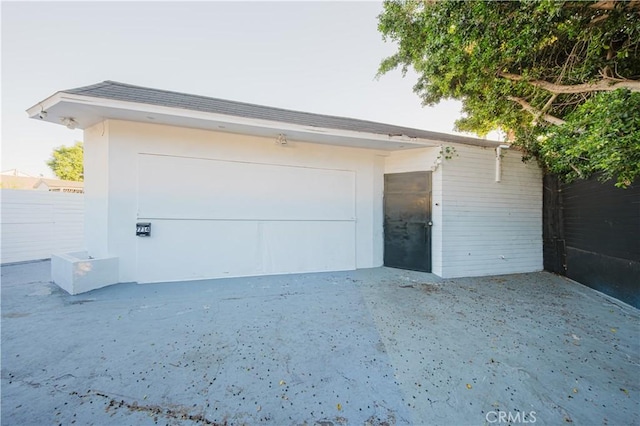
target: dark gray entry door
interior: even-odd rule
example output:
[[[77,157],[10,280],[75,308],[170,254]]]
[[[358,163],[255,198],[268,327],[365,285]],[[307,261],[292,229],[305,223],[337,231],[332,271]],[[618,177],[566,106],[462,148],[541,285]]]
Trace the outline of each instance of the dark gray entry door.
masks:
[[[405,173],[385,174],[384,179],[384,266],[427,272],[431,272],[431,172],[411,172]]]

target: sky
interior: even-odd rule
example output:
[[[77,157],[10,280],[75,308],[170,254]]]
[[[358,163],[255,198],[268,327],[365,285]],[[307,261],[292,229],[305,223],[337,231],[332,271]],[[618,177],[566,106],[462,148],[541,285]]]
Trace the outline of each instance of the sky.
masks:
[[[58,91],[110,80],[137,85],[295,110],[363,119],[453,134],[454,122],[460,115],[460,103],[449,101],[425,109],[412,89],[418,77],[410,72],[404,79],[399,69],[376,79],[377,68],[382,59],[394,53],[395,44],[384,41],[377,29],[377,16],[382,10],[382,2],[236,2],[1,2],[1,69],[2,123],[1,170],[16,169],[35,176],[53,176],[46,163],[54,148],[83,140],[82,131],[29,119],[25,110]]]

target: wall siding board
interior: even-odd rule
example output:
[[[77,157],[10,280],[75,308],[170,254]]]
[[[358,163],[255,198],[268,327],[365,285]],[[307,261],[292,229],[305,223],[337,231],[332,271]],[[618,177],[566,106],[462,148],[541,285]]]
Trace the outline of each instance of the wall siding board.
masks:
[[[444,277],[468,276],[535,271],[542,270],[542,178],[539,168],[534,164],[522,164],[520,152],[514,151],[503,151],[502,182],[495,182],[495,149],[453,144],[456,152],[450,158],[439,161],[440,147],[391,153],[385,160],[385,173],[395,173],[428,170],[433,170],[432,193],[432,272]]]
[[[542,175],[536,164],[523,164],[518,150],[503,150],[501,182],[495,182],[495,149],[455,145],[456,152],[451,159],[444,160],[439,170],[442,174],[441,200],[442,230],[442,277],[475,276],[527,272],[542,270]]]
[[[40,191],[26,191],[1,189],[2,202],[1,225],[1,263],[9,263],[45,259],[50,258],[52,253],[59,252],[69,252],[82,250],[84,243],[84,194],[61,193]]]

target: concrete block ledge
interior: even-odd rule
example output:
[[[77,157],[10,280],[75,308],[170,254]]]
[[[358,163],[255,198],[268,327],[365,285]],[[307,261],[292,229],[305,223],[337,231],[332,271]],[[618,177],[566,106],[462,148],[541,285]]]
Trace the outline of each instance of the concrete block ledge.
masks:
[[[117,257],[93,258],[89,256],[88,252],[82,251],[83,252],[60,253],[52,255],[51,262],[51,274],[53,282],[70,294],[73,295],[83,293],[117,283],[119,280],[119,266]]]

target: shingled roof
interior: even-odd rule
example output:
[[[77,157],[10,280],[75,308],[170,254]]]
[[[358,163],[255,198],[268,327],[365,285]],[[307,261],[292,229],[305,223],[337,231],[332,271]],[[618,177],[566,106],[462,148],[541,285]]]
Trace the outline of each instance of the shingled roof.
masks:
[[[289,110],[285,109],[240,102],[177,92],[150,88],[110,81],[106,81],[92,85],[60,91],[63,93],[174,108],[212,113],[237,117],[256,119],[322,128],[343,130],[393,136],[405,136],[411,138],[416,138],[484,146],[497,146],[499,142],[423,130],[357,119]]]

